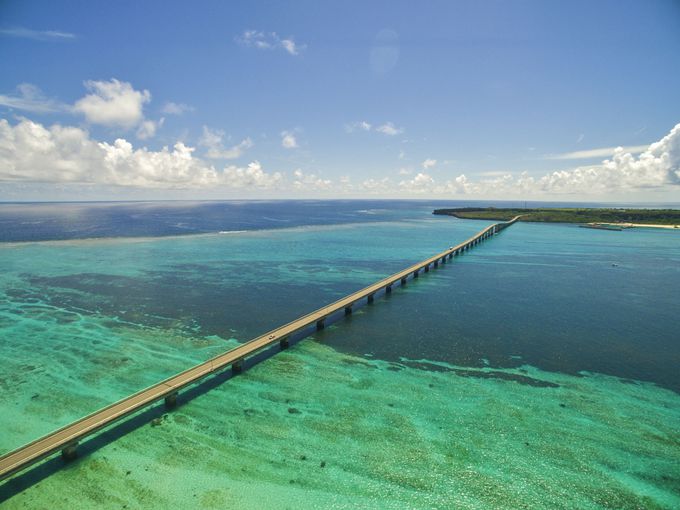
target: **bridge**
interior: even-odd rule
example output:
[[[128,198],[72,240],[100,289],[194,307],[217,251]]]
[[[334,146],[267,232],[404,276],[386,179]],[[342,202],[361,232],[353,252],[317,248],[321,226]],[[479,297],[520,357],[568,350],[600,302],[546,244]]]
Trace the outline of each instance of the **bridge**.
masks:
[[[235,373],[242,372],[244,360],[259,352],[278,344],[282,350],[288,347],[291,335],[302,332],[312,326],[317,330],[323,329],[328,318],[337,312],[343,312],[346,316],[365,299],[367,303],[372,303],[376,294],[381,291],[389,293],[396,284],[405,285],[409,277],[418,278],[421,272],[426,273],[477,245],[516,222],[520,215],[511,220],[490,225],[465,241],[328,305],[303,316],[228,351],[99,410],[0,457],[0,482],[59,452],[66,461],[76,457],[78,444],[84,439],[162,400],[169,409],[175,406],[179,392],[211,375],[217,374],[229,368]]]

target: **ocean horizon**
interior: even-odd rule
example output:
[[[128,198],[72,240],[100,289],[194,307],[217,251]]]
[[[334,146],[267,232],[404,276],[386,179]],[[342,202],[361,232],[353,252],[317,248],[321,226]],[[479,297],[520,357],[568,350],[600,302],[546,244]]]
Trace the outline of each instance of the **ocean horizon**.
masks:
[[[28,202],[0,202],[0,242],[15,242],[118,237],[149,237],[217,233],[237,233],[243,231],[378,221],[387,221],[416,214],[420,216],[437,208],[454,207],[505,207],[528,208],[534,207],[639,208],[680,209],[680,202],[557,202],[535,201],[472,200],[442,200],[344,199],[340,200],[306,199],[263,200],[184,200]]]

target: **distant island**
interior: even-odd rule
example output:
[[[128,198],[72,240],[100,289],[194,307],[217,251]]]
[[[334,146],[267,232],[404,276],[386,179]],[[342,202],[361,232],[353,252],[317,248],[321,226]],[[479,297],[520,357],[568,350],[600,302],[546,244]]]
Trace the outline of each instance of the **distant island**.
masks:
[[[604,209],[590,208],[497,208],[490,207],[483,208],[467,207],[463,208],[437,209],[432,212],[436,215],[448,215],[465,219],[502,220],[508,220],[521,214],[519,221],[536,222],[582,223],[580,224],[615,225],[623,228],[640,226],[649,227],[680,228],[680,210],[666,209],[645,209],[611,208]]]

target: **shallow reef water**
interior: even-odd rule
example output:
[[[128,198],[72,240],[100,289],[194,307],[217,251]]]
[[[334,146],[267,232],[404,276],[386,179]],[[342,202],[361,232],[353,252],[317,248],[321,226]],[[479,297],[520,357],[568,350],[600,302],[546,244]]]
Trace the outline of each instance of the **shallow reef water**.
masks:
[[[678,394],[646,383],[626,384],[611,376],[585,374],[579,377],[541,371],[529,366],[499,371],[551,384],[530,385],[495,377],[463,377],[454,370],[429,371],[393,363],[344,355],[318,342],[306,340],[64,468],[5,502],[6,508],[50,508],[56,501],[68,508],[221,508],[237,506],[244,508],[606,508],[616,509],[673,508],[678,506],[680,442]],[[483,374],[490,369],[464,369]]]
[[[670,509],[680,507],[680,347],[677,342],[680,277],[680,237],[674,232],[638,231],[602,232],[561,225],[518,224],[469,252],[323,330],[168,411],[161,411],[132,431],[29,484],[14,480],[0,484],[0,508],[387,508]],[[0,354],[3,360],[0,385],[0,454],[9,450],[467,238],[489,222],[409,216],[381,222],[167,238],[109,239],[7,244],[0,246]]]

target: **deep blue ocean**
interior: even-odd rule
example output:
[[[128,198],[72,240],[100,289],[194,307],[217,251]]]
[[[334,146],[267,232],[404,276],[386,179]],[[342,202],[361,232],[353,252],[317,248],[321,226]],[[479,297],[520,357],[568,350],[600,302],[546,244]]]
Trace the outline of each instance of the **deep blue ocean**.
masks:
[[[0,242],[78,239],[110,237],[151,237],[234,231],[285,228],[308,225],[328,225],[395,220],[407,218],[419,218],[437,208],[458,207],[625,207],[625,204],[499,201],[357,200],[288,200],[260,201],[171,202],[81,202],[59,203],[0,203]],[[646,204],[639,207],[679,208],[679,204]]]

